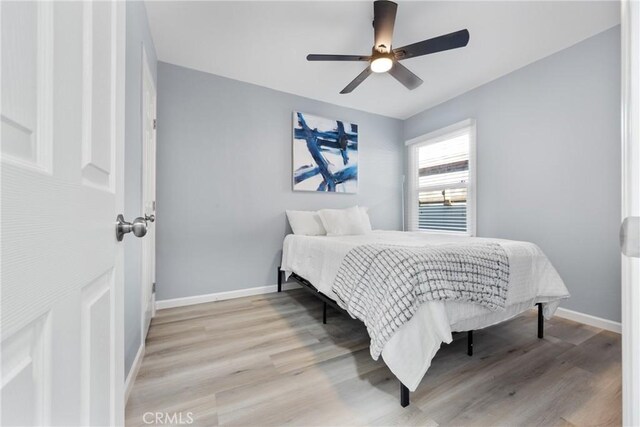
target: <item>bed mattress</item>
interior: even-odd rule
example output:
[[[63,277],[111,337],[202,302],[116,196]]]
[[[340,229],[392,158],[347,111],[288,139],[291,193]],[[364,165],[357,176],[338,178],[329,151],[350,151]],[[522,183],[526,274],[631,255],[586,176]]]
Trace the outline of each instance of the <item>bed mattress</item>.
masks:
[[[451,332],[478,329],[509,319],[531,308],[538,302],[545,303],[544,314],[547,319],[551,317],[562,299],[570,297],[566,287],[557,272],[543,252],[534,243],[498,239],[480,238],[416,232],[382,231],[377,230],[365,235],[349,236],[311,236],[289,235],[285,238],[281,268],[287,277],[293,272],[311,282],[320,292],[335,300],[336,296],[332,290],[333,283],[341,263],[346,254],[356,246],[375,243],[406,246],[426,246],[477,241],[498,243],[503,247],[509,259],[509,283],[505,310],[492,311],[480,305],[454,301],[433,301],[423,304],[411,320],[398,329],[383,349],[382,356],[389,368],[410,390],[414,391],[427,371],[435,354],[442,344],[452,342]]]

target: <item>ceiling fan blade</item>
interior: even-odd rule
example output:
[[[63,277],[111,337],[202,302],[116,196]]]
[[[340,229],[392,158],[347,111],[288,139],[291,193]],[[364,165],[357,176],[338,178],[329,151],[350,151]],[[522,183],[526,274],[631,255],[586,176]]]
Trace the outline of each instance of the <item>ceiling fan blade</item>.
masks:
[[[350,93],[366,79],[372,72],[370,67],[369,66],[366,68],[352,81],[339,93],[341,94],[345,94]]]
[[[392,39],[397,9],[397,4],[387,0],[378,0],[374,2],[374,21],[373,21],[375,37],[375,43],[374,48],[380,52],[387,53],[391,52]]]
[[[387,72],[390,74],[397,80],[404,85],[407,89],[412,90],[419,86],[424,82],[421,79],[397,61],[393,63],[393,67]]]
[[[395,49],[394,52],[397,60],[401,60],[448,50],[463,47],[467,45],[469,40],[469,33],[467,29],[458,31],[419,42]]]
[[[345,55],[323,54],[309,54],[306,59],[309,61],[368,61],[370,58],[370,56],[350,55]]]

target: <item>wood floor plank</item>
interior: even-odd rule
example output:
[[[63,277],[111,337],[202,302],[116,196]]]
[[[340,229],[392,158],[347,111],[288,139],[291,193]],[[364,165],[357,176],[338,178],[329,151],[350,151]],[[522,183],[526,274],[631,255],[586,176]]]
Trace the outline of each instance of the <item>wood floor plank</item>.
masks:
[[[322,324],[322,304],[303,289],[162,310],[153,319],[146,344],[146,351],[126,409],[127,426],[146,426],[142,416],[148,412],[191,414],[194,425],[295,426],[425,426],[454,425],[458,426],[531,425],[551,426],[620,425],[621,418],[620,336],[557,317],[547,322],[545,339],[536,338],[537,313],[530,311],[507,322],[474,332],[474,357],[466,355],[466,333],[456,334],[452,343],[441,348],[407,408],[402,408],[398,403],[399,383],[383,362],[372,360],[368,350],[369,338],[361,323],[331,308],[327,325]]]
[[[292,399],[300,399],[309,395],[309,401],[315,401],[311,397],[318,394],[319,387],[332,387],[340,382],[359,377],[373,370],[379,369],[384,366],[383,362],[372,360],[369,354],[369,350],[365,349],[297,370],[286,373],[270,381],[256,383],[217,394],[218,399],[219,413],[225,413],[241,410],[255,410],[258,405],[266,403],[272,412],[275,408],[281,408],[285,405],[278,401],[283,395],[286,401],[291,402]]]
[[[560,348],[548,343],[539,343],[534,341],[528,346],[500,357],[491,357],[479,362],[470,363],[458,373],[432,391],[413,400],[423,411],[427,412],[440,424],[447,423],[461,413],[477,407],[501,387],[515,387],[532,380],[537,376],[544,372],[549,362],[555,358],[559,352],[565,352],[567,348]]]
[[[428,414],[414,406],[410,406],[406,408],[396,409],[385,415],[371,422],[370,425],[376,427],[397,426],[420,427],[437,427],[438,425],[435,421],[428,416]]]
[[[367,349],[370,341],[357,337],[353,339],[333,340],[329,338],[324,338],[317,343],[297,348],[276,353],[271,356],[274,366],[281,372],[289,372],[312,365],[363,349]]]
[[[601,331],[578,346],[560,356],[560,358],[595,374],[609,370],[612,364],[621,364],[621,342],[620,335],[609,331]]]
[[[570,422],[576,425],[585,426],[617,426],[622,424],[622,404],[621,363],[613,363],[607,368],[600,369],[598,374],[594,376],[591,390],[583,404],[570,408],[563,417]]]
[[[546,328],[545,333],[546,336],[552,336],[573,344],[578,345],[600,332],[601,330],[595,327],[565,319],[561,322],[556,322]]]

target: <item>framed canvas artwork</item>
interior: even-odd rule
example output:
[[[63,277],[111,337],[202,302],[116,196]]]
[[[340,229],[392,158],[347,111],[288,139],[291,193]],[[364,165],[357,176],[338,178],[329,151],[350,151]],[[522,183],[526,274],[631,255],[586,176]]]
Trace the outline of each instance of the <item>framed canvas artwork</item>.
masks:
[[[358,188],[358,125],[344,121],[328,119],[300,112],[293,112],[293,191],[312,191],[342,193],[356,193]]]

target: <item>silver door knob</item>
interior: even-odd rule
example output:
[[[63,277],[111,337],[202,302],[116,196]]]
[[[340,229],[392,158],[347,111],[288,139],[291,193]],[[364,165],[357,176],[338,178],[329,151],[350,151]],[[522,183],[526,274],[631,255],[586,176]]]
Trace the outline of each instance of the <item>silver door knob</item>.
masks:
[[[129,222],[125,221],[123,215],[121,214],[117,216],[116,227],[116,235],[117,241],[122,241],[126,233],[132,232],[137,237],[142,237],[146,235],[147,231],[147,219],[142,217],[137,217],[133,222]],[[153,222],[156,218],[149,218],[149,220]]]

